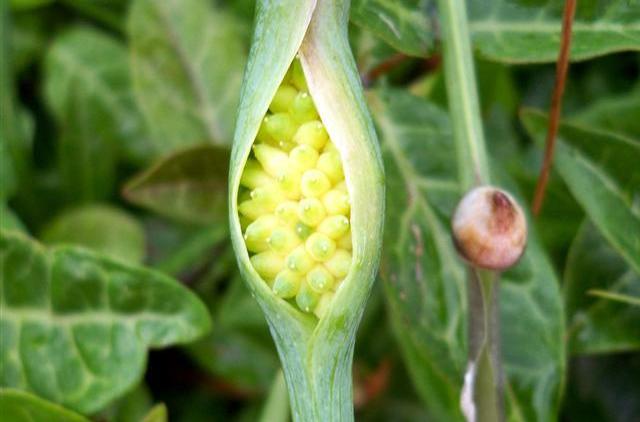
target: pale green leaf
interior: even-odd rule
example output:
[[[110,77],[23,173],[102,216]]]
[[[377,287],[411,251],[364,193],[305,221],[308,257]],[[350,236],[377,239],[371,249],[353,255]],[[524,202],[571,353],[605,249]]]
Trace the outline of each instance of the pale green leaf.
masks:
[[[226,198],[227,194],[226,188],[228,172],[229,151],[222,147],[205,145],[190,148],[175,152],[161,159],[128,182],[123,191],[125,197],[131,202],[149,209],[159,214],[190,223],[213,224],[226,220],[227,206]]]
[[[245,57],[245,51],[235,27],[233,17],[222,10],[212,8],[211,3],[205,0],[135,0],[131,6],[127,23],[131,44],[131,60],[135,95],[149,125],[158,152],[167,152],[185,146],[209,143],[230,145],[231,141]]]
[[[426,56],[432,51],[434,35],[430,20],[427,13],[430,0],[353,0],[351,7],[351,20],[358,25],[367,29],[401,52],[414,56]]]
[[[516,63],[537,62],[552,62],[557,59],[560,43],[561,25],[564,2],[553,0],[519,0],[515,1],[501,0],[467,0],[473,43],[482,56],[492,60]],[[582,60],[610,53],[627,50],[640,50],[640,3],[627,0],[582,0],[577,3],[577,8],[572,29],[572,39],[570,55],[571,60]]]
[[[123,210],[109,205],[92,204],[70,209],[64,212],[47,225],[42,233],[41,238],[43,242],[50,245],[65,244],[83,246],[100,253],[124,260],[134,264],[142,262],[145,255],[145,235],[142,227],[135,218]]]
[[[13,389],[0,388],[0,405],[2,420],[9,422],[77,422],[89,422],[89,420],[78,414],[62,407],[58,405],[26,392]]]
[[[640,140],[631,139],[608,131],[602,131],[576,124],[562,123],[559,130],[554,167],[567,184],[571,192],[601,233],[629,263],[640,274],[640,172],[637,167],[640,162]],[[541,112],[527,111],[522,114],[523,121],[530,135],[541,142],[544,138],[548,119]]]
[[[393,326],[415,385],[434,420],[462,421],[459,403],[466,361],[467,280],[465,271],[450,238],[448,217],[460,195],[448,113],[423,100],[395,90],[379,90],[369,98],[381,134],[387,174],[388,207],[386,225],[394,229],[386,231],[381,275],[386,291]],[[557,281],[550,265],[533,232],[527,251],[519,264],[512,270],[504,274],[501,281],[501,304],[502,346],[507,379],[505,390],[509,419],[519,421],[549,421],[557,412],[564,370],[563,313]]]
[[[0,239],[1,297],[0,323],[3,335],[0,354],[3,364],[0,370],[0,385],[32,391],[43,397],[84,413],[96,412],[139,382],[145,369],[147,348],[190,342],[209,330],[210,322],[207,310],[197,297],[174,280],[156,272],[118,262],[77,247],[61,247],[46,249],[23,235],[2,230]]]
[[[611,353],[640,349],[640,308],[611,298],[640,296],[640,275],[634,273],[625,261],[606,241],[590,223],[584,223],[574,241],[571,247],[564,276],[564,287],[567,306],[570,346],[572,352],[576,354],[595,353]],[[594,296],[591,292],[602,292]]]

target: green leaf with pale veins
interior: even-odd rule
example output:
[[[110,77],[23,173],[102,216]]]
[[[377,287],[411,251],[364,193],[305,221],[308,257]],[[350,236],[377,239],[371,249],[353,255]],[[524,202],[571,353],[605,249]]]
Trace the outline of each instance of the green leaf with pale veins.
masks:
[[[447,113],[426,101],[396,90],[378,90],[369,99],[382,138],[387,178],[388,205],[386,225],[395,229],[386,231],[381,272],[394,330],[415,385],[435,420],[462,421],[459,404],[466,362],[467,278],[450,237],[448,217],[460,196],[450,124]],[[553,270],[534,233],[532,233],[527,251],[519,264],[503,276],[501,282],[501,298],[502,349],[507,380],[504,391],[510,421],[549,421],[557,414],[564,371],[563,314],[561,297]]]
[[[611,300],[605,297],[592,295],[591,290],[601,290],[608,294],[615,295],[640,297],[640,275],[634,272],[625,261],[607,242],[590,222],[583,224],[571,247],[564,276],[564,286],[568,317],[570,348],[573,354],[600,353],[614,353],[640,349],[640,306]]]
[[[78,247],[62,247],[46,248],[17,232],[1,231],[0,236],[0,327],[3,334],[0,355],[3,364],[0,370],[0,385],[26,390],[80,412],[91,413],[99,410],[139,382],[145,370],[147,349],[193,341],[209,330],[210,320],[207,310],[197,297],[174,280],[159,273],[112,260]]]
[[[516,63],[539,62],[552,62],[557,59],[560,43],[561,26],[564,2],[553,0],[467,0],[468,11],[473,44],[483,57],[493,60]],[[628,50],[640,50],[640,3],[627,0],[582,0],[578,2],[572,30],[572,39],[570,56],[571,60],[583,60],[610,53]]]
[[[414,56],[426,56],[430,53],[434,43],[433,30],[427,12],[427,7],[431,0],[353,0],[351,7],[351,20],[358,25],[367,29],[396,49],[406,54]]]
[[[95,204],[90,204],[65,211],[46,226],[41,236],[43,242],[50,245],[61,244],[68,244],[82,246],[103,254],[111,256],[134,264],[141,263],[145,255],[145,235],[141,224],[132,216],[124,210],[109,205]]]
[[[602,234],[627,261],[636,272],[640,273],[640,172],[637,167],[640,162],[640,139],[634,139],[607,131],[597,130],[588,126],[568,123],[562,123],[559,128],[554,167],[567,184],[570,191]],[[529,110],[522,113],[522,119],[530,135],[541,143],[546,133],[547,117],[540,112]]]
[[[212,8],[210,2],[203,0],[135,0],[131,6],[128,21],[128,30],[131,42],[131,61],[135,96],[149,124],[157,149],[162,152],[168,152],[180,147],[204,143],[227,144],[231,143],[243,69],[246,53],[232,16],[224,11]]]
[[[131,156],[144,157],[148,152],[142,117],[137,113],[130,90],[127,53],[125,47],[109,35],[87,27],[75,27],[56,38],[45,58],[45,69],[44,92],[47,103],[55,118],[59,132],[57,151],[63,183],[69,198],[83,201],[106,198],[113,192],[117,159],[121,151],[127,151]]]
[[[161,159],[128,182],[123,191],[124,196],[131,202],[149,209],[159,214],[190,223],[210,224],[226,220],[227,204],[227,183],[229,152],[226,148],[206,145],[181,150]]]
[[[13,389],[0,388],[0,411],[3,420],[9,422],[68,422],[89,422],[89,420],[82,416],[63,407],[26,392]]]
[[[467,11],[474,48],[484,57],[491,60],[511,63],[554,62],[557,58],[560,42],[563,2],[551,0],[467,0]],[[583,60],[611,53],[630,50],[640,51],[640,3],[632,0],[582,0],[578,2],[574,23],[570,58],[574,60]],[[369,30],[403,53],[418,56],[427,56],[432,48],[437,16],[431,17],[430,11],[434,9],[430,0],[353,0],[351,18],[353,22]]]

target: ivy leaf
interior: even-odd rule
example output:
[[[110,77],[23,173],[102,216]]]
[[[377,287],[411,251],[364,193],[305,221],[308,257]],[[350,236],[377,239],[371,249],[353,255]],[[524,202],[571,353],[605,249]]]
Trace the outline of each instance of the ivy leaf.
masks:
[[[472,43],[482,56],[493,61],[512,63],[555,62],[559,50],[563,3],[552,0],[522,0],[518,1],[498,0],[466,0]],[[571,60],[582,60],[626,50],[640,50],[640,3],[627,0],[613,0],[602,3],[596,0],[579,1],[574,21],[571,54]],[[428,55],[434,43],[434,31],[428,14],[433,2],[427,0],[353,0],[351,18],[354,23],[368,29],[398,50],[409,55],[420,56]]]
[[[227,205],[227,185],[229,152],[226,148],[206,145],[181,150],[159,160],[127,183],[123,191],[124,196],[131,202],[168,217],[191,223],[205,224],[226,221]]]
[[[44,229],[41,237],[44,243],[52,245],[57,244],[72,244],[86,247],[100,253],[124,260],[131,263],[141,263],[145,254],[145,237],[143,229],[136,219],[123,210],[108,205],[92,204],[68,210],[57,217]]]
[[[239,35],[236,31],[232,16],[218,9],[212,9],[207,0],[135,0],[131,6],[128,22],[128,28],[131,44],[131,60],[136,98],[148,122],[158,151],[167,152],[182,147],[204,143],[227,144],[231,142],[243,68],[246,54]]]
[[[209,330],[210,322],[207,310],[197,297],[172,279],[156,272],[115,261],[77,247],[58,247],[46,249],[23,235],[2,231],[0,235],[1,301],[0,324],[3,335],[0,356],[3,364],[0,370],[0,385],[33,391],[40,396],[81,412],[90,413],[97,411],[138,383],[144,373],[147,348],[191,342]]]
[[[135,109],[130,90],[126,49],[113,38],[97,30],[86,27],[75,27],[61,35],[54,41],[45,58],[45,77],[44,84],[45,98],[56,120],[59,131],[58,160],[66,192],[71,198],[85,201],[106,198],[112,193],[115,180],[116,161],[121,150],[126,150],[132,155],[143,156],[146,146],[142,119]]]
[[[565,293],[567,308],[571,351],[575,354],[598,353],[612,353],[640,349],[640,344],[640,306],[608,300],[607,295],[624,296],[640,296],[640,275],[634,272],[625,261],[607,242],[591,223],[584,223],[571,246],[564,277]],[[605,297],[590,294],[591,290],[604,291]]]
[[[554,167],[567,184],[569,189],[598,229],[612,245],[628,262],[636,272],[640,273],[640,173],[637,169],[640,158],[640,141],[608,132],[570,123],[561,123],[559,130]],[[544,137],[547,123],[547,117],[540,112],[530,110],[522,113],[522,120],[530,135],[541,142]]]
[[[424,57],[430,53],[434,43],[433,32],[427,13],[427,7],[431,0],[353,0],[351,7],[351,20],[356,24],[367,29],[396,49],[408,55]]]
[[[513,63],[552,62],[556,60],[559,49],[562,17],[564,3],[552,0],[517,1],[495,0],[488,3],[486,0],[467,0],[467,4],[471,31],[474,45],[484,57],[493,60]],[[610,53],[628,50],[640,50],[640,3],[624,0],[614,0],[603,2],[592,0],[585,0],[578,3],[572,30],[572,39],[570,56],[572,60],[583,60]]]
[[[59,422],[88,422],[90,421],[81,415],[66,409],[58,405],[26,392],[13,389],[0,388],[0,409],[2,409],[2,414],[3,420],[14,422],[29,422],[36,421]]]
[[[387,226],[395,229],[386,231],[381,272],[394,330],[416,387],[435,420],[462,421],[459,403],[466,361],[467,340],[465,323],[467,315],[466,274],[450,239],[448,218],[460,194],[456,179],[457,175],[450,124],[447,113],[424,100],[400,91],[380,90],[370,97],[370,103],[381,134],[387,181]],[[551,266],[533,232],[527,251],[517,266],[503,275],[501,285],[502,347],[507,378],[505,388],[510,421],[552,420],[558,409],[564,368],[563,309],[557,282]]]

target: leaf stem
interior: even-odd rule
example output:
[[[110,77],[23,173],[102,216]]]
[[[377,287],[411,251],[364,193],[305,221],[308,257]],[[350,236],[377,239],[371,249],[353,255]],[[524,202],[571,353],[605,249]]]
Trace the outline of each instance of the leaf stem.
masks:
[[[466,191],[476,185],[488,184],[490,180],[487,155],[483,131],[480,116],[480,112],[472,53],[465,4],[464,0],[438,0],[438,5],[442,30],[442,45],[444,60],[444,66],[450,113],[456,146],[459,177],[462,189]]]
[[[543,163],[535,190],[532,208],[533,214],[537,216],[541,210],[543,202],[554,152],[561,111],[562,100],[569,64],[569,55],[572,36],[572,27],[576,6],[576,0],[566,0],[563,14],[562,33],[562,37],[559,55],[556,67],[556,76],[552,99]]]

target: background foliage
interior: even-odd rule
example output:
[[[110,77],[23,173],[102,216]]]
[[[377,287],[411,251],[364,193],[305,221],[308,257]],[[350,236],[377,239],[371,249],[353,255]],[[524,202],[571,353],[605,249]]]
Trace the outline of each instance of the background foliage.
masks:
[[[13,0],[0,3],[2,18],[0,178],[1,346],[0,407],[16,420],[166,421],[256,420],[276,378],[279,363],[263,317],[239,279],[227,235],[226,198],[227,163],[244,63],[248,50],[254,5],[253,0]],[[585,0],[578,3],[565,108],[552,177],[543,214],[530,221],[532,235],[525,258],[502,278],[501,308],[508,414],[510,421],[588,420],[621,421],[640,420],[640,39],[640,3],[633,0]],[[449,239],[448,217],[460,193],[441,65],[438,13],[430,0],[352,0],[351,41],[381,141],[387,175],[388,215],[381,270],[355,345],[355,401],[357,420],[460,420],[459,395],[466,359],[466,275]],[[484,124],[495,178],[529,204],[541,159],[563,2],[554,0],[467,0]]]

